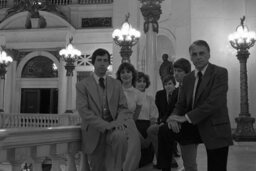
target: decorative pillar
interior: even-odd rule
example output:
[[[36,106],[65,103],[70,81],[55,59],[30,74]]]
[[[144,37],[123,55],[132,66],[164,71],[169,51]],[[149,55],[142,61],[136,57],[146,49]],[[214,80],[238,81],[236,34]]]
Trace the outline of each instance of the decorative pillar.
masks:
[[[66,109],[65,113],[73,113],[72,108],[72,83],[73,71],[75,68],[74,62],[70,61],[68,61],[65,66],[67,79],[67,92],[66,90],[67,96],[66,105]]]
[[[66,109],[65,113],[73,113],[72,106],[72,99],[73,101],[72,94],[72,83],[73,71],[75,68],[75,63],[77,60],[79,55],[80,56],[81,56],[81,52],[73,47],[72,43],[73,38],[71,37],[69,40],[69,42],[65,49],[62,49],[59,53],[60,55],[66,63],[65,68],[67,72],[66,71],[67,81],[67,88],[66,92],[67,94],[66,105]]]
[[[145,64],[144,69],[145,67],[145,73],[147,73],[150,77],[151,83],[152,83],[150,87],[149,88],[149,93],[153,95],[156,92],[157,88],[157,80],[156,80],[158,72],[157,66],[156,45],[156,40],[159,27],[158,22],[159,19],[162,12],[160,3],[164,0],[139,0],[142,4],[141,8],[140,9],[145,21],[144,24],[144,31],[146,35],[146,55]]]
[[[4,66],[3,68],[1,64],[0,67],[0,112],[4,112],[4,94],[5,80],[6,69]]]
[[[12,57],[8,56],[6,52],[3,49],[3,47],[1,47],[0,54],[0,94],[1,92],[0,97],[0,112],[4,112],[4,102],[5,98],[4,100],[5,94],[4,96],[5,92],[5,75],[7,71],[7,68],[12,61],[13,61]]]
[[[248,50],[254,45],[256,40],[256,36],[255,32],[249,32],[248,26],[244,25],[245,16],[241,19],[241,24],[237,27],[236,32],[232,33],[229,37],[229,40],[231,44],[231,46],[237,50],[237,57],[240,63],[240,112],[239,117],[235,118],[236,124],[237,122],[237,127],[235,132],[233,136],[236,141],[256,141],[256,135],[255,130],[253,127],[253,123],[255,122],[255,118],[252,118],[249,112],[248,93],[247,72],[247,68],[246,64],[250,54]]]

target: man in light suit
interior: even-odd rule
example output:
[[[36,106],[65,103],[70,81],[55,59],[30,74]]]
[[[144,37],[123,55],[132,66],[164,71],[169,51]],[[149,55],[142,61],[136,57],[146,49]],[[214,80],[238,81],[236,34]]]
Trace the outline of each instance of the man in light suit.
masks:
[[[128,109],[126,99],[120,82],[105,74],[110,63],[110,55],[108,51],[104,49],[96,49],[92,55],[92,63],[94,66],[94,72],[88,77],[76,84],[77,94],[76,102],[78,111],[82,119],[82,123],[81,127],[82,131],[82,146],[83,152],[89,155],[90,165],[92,171],[121,171],[127,149],[127,136],[125,130],[126,126],[124,122],[132,117]]]
[[[227,171],[227,166],[228,152],[229,146],[233,144],[231,133],[231,128],[228,113],[227,102],[228,80],[228,73],[225,68],[209,63],[210,55],[210,48],[206,41],[202,40],[197,40],[189,47],[189,51],[191,59],[195,67],[194,71],[184,77],[182,85],[180,89],[179,98],[175,108],[172,114],[168,119],[168,124],[171,130],[175,133],[181,132],[180,122],[183,124],[187,122],[197,126],[200,137],[206,148],[207,154],[208,171]]]

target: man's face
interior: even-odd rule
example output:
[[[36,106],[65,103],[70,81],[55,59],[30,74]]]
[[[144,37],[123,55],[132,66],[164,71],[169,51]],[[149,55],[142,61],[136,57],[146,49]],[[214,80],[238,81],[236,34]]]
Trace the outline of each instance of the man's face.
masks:
[[[186,74],[185,71],[180,68],[174,68],[174,76],[177,82],[180,83],[182,82],[183,78]]]
[[[201,70],[208,64],[210,56],[210,54],[206,47],[205,46],[201,46],[195,45],[191,48],[190,53],[191,60],[194,65],[196,69]]]
[[[105,54],[101,56],[96,56],[94,66],[95,71],[94,71],[99,77],[104,76],[106,72],[109,65],[108,55],[106,54]]]
[[[172,80],[170,80],[164,84],[164,89],[165,89],[167,93],[169,93],[173,92],[174,88],[175,90],[175,85]]]

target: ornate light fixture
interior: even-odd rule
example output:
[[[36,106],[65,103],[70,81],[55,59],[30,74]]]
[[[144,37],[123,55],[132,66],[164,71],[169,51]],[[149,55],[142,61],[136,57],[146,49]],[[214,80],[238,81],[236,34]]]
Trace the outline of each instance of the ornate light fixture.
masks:
[[[113,32],[112,37],[115,43],[121,47],[120,54],[122,58],[122,63],[125,62],[130,62],[130,57],[132,53],[132,46],[134,46],[138,41],[141,35],[140,32],[133,28],[132,27],[129,23],[128,21],[130,14],[129,16],[129,12],[126,16],[125,21],[122,25],[121,29],[115,29]]]
[[[77,49],[74,48],[71,42],[72,42],[73,38],[71,38],[70,37],[69,42],[65,49],[60,50],[59,55],[62,56],[62,57],[66,63],[65,67],[67,71],[66,77],[67,76],[73,76],[73,71],[75,67],[74,63],[76,62],[79,56],[81,56],[81,52]]]
[[[65,49],[60,50],[59,54],[63,59],[66,63],[65,68],[67,71],[66,75],[67,77],[67,92],[66,109],[65,113],[73,113],[72,108],[72,81],[73,71],[75,68],[75,63],[77,60],[80,55],[81,57],[81,52],[77,49],[74,48],[71,42],[72,42],[73,38],[71,37],[69,40],[69,42]]]
[[[1,102],[0,107],[0,112],[4,112],[4,95],[5,89],[4,91],[5,85],[5,75],[7,71],[7,68],[12,61],[13,61],[12,57],[8,56],[6,52],[3,49],[3,47],[1,47],[0,54],[0,83],[1,81],[0,88],[1,92],[0,93],[0,99],[1,97],[0,104]]]
[[[256,135],[255,131],[253,127],[253,123],[255,122],[255,119],[251,117],[250,113],[249,112],[248,93],[247,74],[247,68],[246,63],[248,58],[250,54],[248,50],[254,45],[256,40],[256,36],[255,32],[249,31],[248,26],[244,25],[245,17],[244,15],[242,19],[241,17],[241,24],[236,28],[236,32],[233,33],[229,35],[229,41],[232,47],[236,49],[237,51],[237,57],[240,63],[240,112],[239,117],[235,118],[236,124],[237,122],[237,127],[235,132],[234,135],[234,139],[238,141],[251,141],[256,140]]]

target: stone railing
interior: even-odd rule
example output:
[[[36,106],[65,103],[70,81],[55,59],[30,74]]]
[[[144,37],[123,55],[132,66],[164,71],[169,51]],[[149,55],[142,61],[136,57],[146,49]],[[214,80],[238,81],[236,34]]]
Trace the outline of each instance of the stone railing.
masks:
[[[30,128],[20,128],[0,129],[0,163],[7,163],[10,165],[9,169],[1,168],[5,171],[20,171],[26,162],[26,166],[30,166],[30,170],[37,171],[42,171],[42,164],[47,160],[51,171],[89,171],[89,167],[87,157],[81,153],[81,148],[80,144],[81,140],[81,135],[80,126],[63,126],[59,127],[37,128],[32,129]]]
[[[57,5],[64,5],[81,4],[85,5],[88,4],[112,4],[113,2],[113,0],[48,0],[49,3]],[[13,7],[13,5],[20,3],[21,0],[0,0],[0,8],[5,8],[9,7],[7,8]]]
[[[0,0],[0,8],[6,8],[7,6],[7,0]]]
[[[79,4],[112,4],[113,2],[113,0],[79,0]]]
[[[61,114],[32,114],[34,113],[28,114],[20,114],[4,113],[0,113],[0,128],[18,128],[33,127],[37,127],[41,128],[46,127],[50,127],[68,125],[79,125],[81,122],[80,116],[76,113],[72,114],[74,113],[68,114],[69,113]]]

